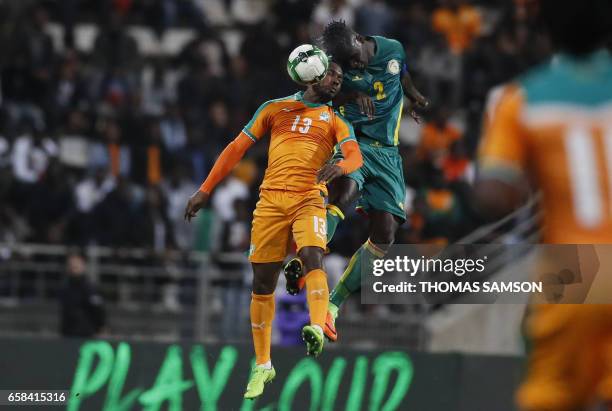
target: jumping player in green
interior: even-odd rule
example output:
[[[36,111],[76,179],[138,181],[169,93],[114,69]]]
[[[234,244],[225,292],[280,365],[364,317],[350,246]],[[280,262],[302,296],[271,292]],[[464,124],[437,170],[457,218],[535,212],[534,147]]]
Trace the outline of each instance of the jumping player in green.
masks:
[[[342,87],[342,95],[334,100],[340,112],[353,126],[363,158],[362,169],[330,182],[327,210],[327,242],[331,241],[337,226],[344,217],[344,213],[352,203],[359,198],[358,207],[369,214],[369,238],[352,257],[342,277],[330,295],[330,301],[325,330],[326,337],[333,342],[337,340],[335,324],[339,308],[348,297],[361,288],[361,263],[371,266],[373,259],[383,257],[394,242],[397,229],[406,219],[404,208],[405,190],[402,162],[398,148],[398,135],[404,100],[404,94],[409,100],[411,117],[420,120],[413,108],[424,108],[430,103],[414,86],[408,73],[404,48],[398,41],[379,36],[365,37],[355,32],[342,21],[334,21],[325,28],[322,38],[323,47],[345,71]],[[302,265],[297,257],[284,266],[288,293],[296,294],[301,288]],[[340,152],[335,158],[340,159]]]

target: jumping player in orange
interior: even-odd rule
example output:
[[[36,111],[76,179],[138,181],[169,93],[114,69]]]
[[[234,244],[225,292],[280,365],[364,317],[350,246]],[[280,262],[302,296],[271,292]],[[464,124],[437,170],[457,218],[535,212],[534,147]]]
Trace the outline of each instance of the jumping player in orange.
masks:
[[[559,244],[612,244],[612,57],[604,46],[612,31],[612,3],[608,0],[540,0],[540,13],[553,41],[561,51],[550,62],[530,71],[498,92],[498,98],[490,111],[480,152],[480,181],[476,188],[479,201],[487,209],[501,214],[523,203],[531,184],[542,192],[541,208],[544,216],[543,242]],[[612,304],[532,304],[526,320],[526,332],[532,344],[526,378],[516,394],[519,408],[524,411],[577,411],[589,409],[595,401],[608,401],[608,409],[612,410]],[[547,264],[565,256],[542,257],[540,263]],[[608,288],[607,292],[608,302],[611,294]]]
[[[265,102],[235,140],[224,149],[201,188],[189,198],[184,217],[189,220],[208,202],[211,191],[227,175],[243,156],[247,149],[266,135],[270,135],[268,162],[253,220],[249,256],[254,272],[250,313],[256,362],[244,398],[255,398],[262,394],[265,386],[275,375],[270,356],[272,323],[275,311],[274,292],[281,267],[286,256],[290,238],[295,239],[298,254],[304,263],[306,274],[305,279],[311,323],[303,328],[302,336],[307,346],[307,354],[316,356],[320,354],[324,343],[323,328],[325,324],[329,295],[326,275],[322,268],[323,253],[326,246],[326,211],[324,201],[327,191],[325,184],[335,178],[356,171],[362,164],[362,158],[351,125],[335,112],[330,103],[341,87],[343,73],[339,65],[332,62],[325,77],[321,82],[291,96]],[[340,144],[345,159],[335,164],[329,163],[335,144]]]

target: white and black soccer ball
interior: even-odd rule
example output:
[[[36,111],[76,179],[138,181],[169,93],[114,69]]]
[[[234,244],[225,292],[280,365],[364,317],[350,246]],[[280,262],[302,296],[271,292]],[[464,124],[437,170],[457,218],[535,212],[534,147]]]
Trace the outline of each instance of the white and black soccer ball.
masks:
[[[329,61],[325,52],[314,45],[308,44],[303,44],[294,49],[289,56],[287,64],[287,70],[292,80],[302,85],[309,85],[314,84],[320,81],[325,77],[329,65]]]

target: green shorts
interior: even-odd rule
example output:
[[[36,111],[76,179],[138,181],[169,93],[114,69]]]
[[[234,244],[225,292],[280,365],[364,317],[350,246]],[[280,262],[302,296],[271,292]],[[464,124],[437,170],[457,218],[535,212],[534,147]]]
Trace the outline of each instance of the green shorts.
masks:
[[[397,146],[383,146],[373,140],[359,136],[358,140],[363,159],[363,167],[347,176],[356,182],[361,193],[357,208],[364,211],[375,210],[388,212],[400,218],[402,222],[406,220],[404,205],[406,190],[403,173],[402,160]],[[343,158],[341,153],[338,149],[332,160],[337,160]]]

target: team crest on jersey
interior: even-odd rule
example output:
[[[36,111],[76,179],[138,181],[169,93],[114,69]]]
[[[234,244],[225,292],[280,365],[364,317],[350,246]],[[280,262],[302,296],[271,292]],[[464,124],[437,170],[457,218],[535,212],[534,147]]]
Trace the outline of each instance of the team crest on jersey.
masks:
[[[393,75],[395,75],[399,73],[400,71],[400,66],[399,61],[395,59],[391,59],[388,63],[387,68],[387,72],[388,72]]]
[[[330,118],[328,113],[326,112],[324,112],[320,114],[319,120],[326,121],[324,122],[329,122],[329,118]]]

